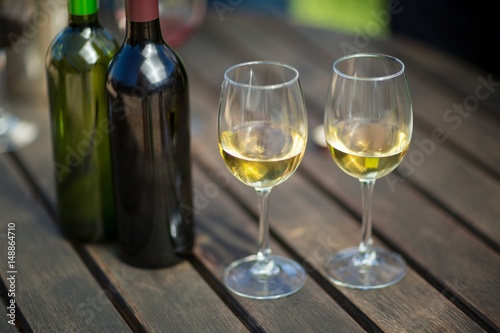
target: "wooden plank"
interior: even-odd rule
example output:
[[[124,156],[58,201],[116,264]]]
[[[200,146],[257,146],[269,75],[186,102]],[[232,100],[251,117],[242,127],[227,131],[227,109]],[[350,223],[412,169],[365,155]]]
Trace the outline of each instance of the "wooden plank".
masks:
[[[436,198],[446,207],[463,220],[472,225],[483,235],[495,242],[495,249],[500,250],[500,225],[497,221],[500,214],[500,181],[493,179],[448,150],[441,144],[432,140],[426,133],[417,130],[414,132],[413,143],[404,160],[398,169],[398,173],[402,176],[402,181],[409,180],[418,183],[421,188]],[[443,170],[447,173],[439,172],[435,170]]]
[[[98,305],[99,311],[93,309],[94,303],[89,303],[88,295],[100,293],[101,289],[70,244],[62,239],[56,227],[40,206],[5,156],[0,156],[0,172],[3,176],[0,180],[0,210],[2,214],[2,222],[0,226],[0,233],[7,233],[8,223],[15,223],[16,261],[16,302],[25,317],[30,328],[36,332],[40,331],[57,332],[79,331],[83,328],[92,331],[126,332],[131,330],[107,297],[102,299]],[[6,243],[2,242],[2,248],[0,260],[2,267],[7,267]],[[0,275],[5,282],[7,271],[1,270]]]
[[[414,59],[420,63],[425,64],[425,70],[431,73],[448,85],[460,91],[465,94],[480,95],[484,94],[485,98],[481,97],[481,101],[494,118],[498,119],[500,115],[500,110],[498,106],[500,103],[500,91],[498,82],[498,78],[490,77],[491,74],[479,69],[468,63],[457,58],[453,58],[452,54],[446,54],[427,46],[423,42],[407,38],[402,35],[397,35],[393,36],[394,42],[392,46],[397,45],[398,50],[408,58]],[[488,82],[487,87],[484,85],[484,81]],[[485,88],[477,88],[482,84]]]
[[[107,280],[106,292],[114,295],[125,303],[126,311],[133,313],[141,327],[148,332],[247,332],[246,328],[230,310],[190,264],[186,261],[172,267],[152,270],[137,268],[123,264],[117,257],[114,245],[88,245],[89,254]]]

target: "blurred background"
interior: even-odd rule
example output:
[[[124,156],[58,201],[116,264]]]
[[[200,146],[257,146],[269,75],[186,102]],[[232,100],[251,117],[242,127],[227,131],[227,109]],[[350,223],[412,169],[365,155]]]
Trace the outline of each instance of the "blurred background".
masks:
[[[394,13],[387,24],[379,24],[380,29],[379,38],[386,38],[394,34],[404,35],[426,43],[442,51],[474,64],[486,72],[500,76],[500,0],[492,0],[471,1],[463,0],[306,0],[208,0],[208,11],[222,11],[226,9],[224,5],[233,5],[234,11],[227,10],[228,15],[243,12],[287,17],[298,23],[311,26],[336,30],[348,34],[357,34],[371,21],[382,22],[376,15],[391,8]]]
[[[295,24],[334,30],[344,34],[357,35],[373,22],[377,22],[377,31],[370,32],[370,38],[389,38],[396,33],[427,43],[433,47],[473,64],[479,69],[500,78],[500,0],[484,0],[476,2],[459,0],[286,0],[160,0],[163,30],[168,32],[166,39],[174,47],[182,47],[183,43],[189,42],[189,37],[202,25],[205,15],[214,15],[222,20],[231,15],[277,16],[288,19]],[[37,10],[30,10],[31,16],[24,18],[18,39],[8,39],[9,47],[2,47],[8,55],[8,81],[7,87],[10,93],[26,90],[44,91],[44,85],[32,86],[29,82],[40,82],[40,77],[44,75],[44,61],[45,53],[51,40],[67,23],[67,0],[19,0],[20,2],[33,1]],[[124,17],[123,0],[100,0],[101,18],[105,25],[116,34],[119,40],[123,37]],[[3,40],[11,30],[0,21],[0,36]],[[6,13],[0,12],[0,18]]]
[[[205,14],[218,15],[222,20],[225,15],[265,15],[285,17],[298,24],[335,30],[347,34],[356,34],[363,30],[371,22],[377,22],[380,31],[371,32],[371,37],[387,38],[394,34],[402,34],[427,43],[432,46],[476,65],[487,72],[500,75],[500,0],[483,0],[479,2],[456,0],[261,0],[160,0],[164,30],[169,32],[168,42],[175,47],[180,47],[202,23]],[[24,18],[21,33],[22,38],[14,41],[17,47],[7,48],[9,53],[15,53],[8,65],[17,76],[32,78],[41,74],[45,52],[52,38],[65,26],[67,18],[67,0],[19,0],[18,3],[33,2],[38,10],[25,11],[32,16]],[[123,35],[124,20],[123,0],[100,0],[101,18],[114,33]],[[393,14],[386,24],[378,13],[387,12],[390,7]],[[0,21],[0,38],[5,38],[10,30]],[[0,12],[0,17],[7,13]],[[0,0],[5,3],[9,0]]]

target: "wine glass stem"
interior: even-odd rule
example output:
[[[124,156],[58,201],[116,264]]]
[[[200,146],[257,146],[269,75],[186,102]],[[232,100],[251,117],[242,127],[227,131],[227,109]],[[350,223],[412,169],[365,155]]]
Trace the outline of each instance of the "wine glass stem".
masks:
[[[359,245],[359,251],[362,257],[369,258],[372,251],[372,224],[371,215],[372,197],[375,179],[371,179],[367,180],[360,180],[361,185],[362,197],[362,205],[363,211],[362,220],[362,224],[361,241]]]
[[[272,188],[258,188],[256,190],[258,199],[260,215],[259,220],[259,249],[257,255],[257,262],[253,268],[253,273],[261,275],[269,275],[273,274],[274,268],[274,263],[270,260],[271,251],[269,243],[269,223],[268,218],[269,196]]]

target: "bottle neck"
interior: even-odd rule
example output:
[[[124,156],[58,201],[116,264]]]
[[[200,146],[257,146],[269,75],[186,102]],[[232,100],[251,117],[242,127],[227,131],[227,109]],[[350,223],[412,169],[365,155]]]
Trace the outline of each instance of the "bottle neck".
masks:
[[[83,26],[96,25],[96,26],[100,24],[99,19],[98,13],[93,13],[95,14],[87,15],[77,15],[71,14],[70,13],[68,22],[69,26]]]
[[[68,0],[69,26],[77,26],[93,24],[99,24],[98,11],[98,0]]]
[[[159,9],[158,0],[125,0],[126,23],[126,42],[132,43],[137,42],[142,42],[146,41],[159,42],[163,41],[162,38],[159,17]]]
[[[159,18],[159,7],[158,0],[125,0],[125,9],[126,17],[127,21],[138,22],[147,22],[152,21]]]
[[[154,42],[163,42],[160,26],[159,20],[158,18],[152,21],[144,22],[139,22],[127,21],[126,26],[126,33],[125,40],[130,43],[139,42],[149,41]]]

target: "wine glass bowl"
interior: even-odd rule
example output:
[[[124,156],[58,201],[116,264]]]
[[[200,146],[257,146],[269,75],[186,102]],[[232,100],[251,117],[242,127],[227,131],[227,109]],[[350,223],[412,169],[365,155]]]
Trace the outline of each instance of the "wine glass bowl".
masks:
[[[372,236],[371,205],[373,188],[376,179],[386,176],[398,166],[408,149],[412,133],[412,108],[410,94],[405,74],[405,65],[398,59],[390,56],[378,54],[356,54],[340,58],[334,63],[326,105],[324,127],[327,146],[336,164],[347,174],[358,179],[361,183],[363,204],[362,239],[358,247],[344,250],[332,255],[326,262],[324,267],[329,278],[337,284],[354,288],[365,289],[381,288],[395,283],[405,276],[406,264],[401,256],[379,247],[373,246]]]
[[[273,255],[269,246],[268,211],[269,195],[273,187],[283,182],[293,174],[303,158],[307,141],[307,118],[297,70],[290,66],[275,62],[251,62],[236,65],[226,70],[221,91],[218,126],[219,150],[226,165],[232,174],[243,183],[254,188],[258,195],[260,211],[259,249],[258,253],[236,261],[229,265],[224,272],[224,283],[233,292],[242,296],[259,299],[272,299],[287,296],[299,290],[305,282],[306,276],[304,269],[297,263],[290,259]]]

